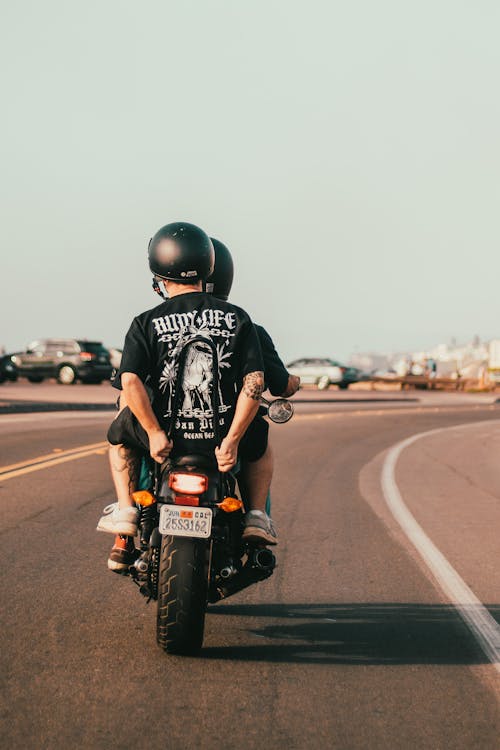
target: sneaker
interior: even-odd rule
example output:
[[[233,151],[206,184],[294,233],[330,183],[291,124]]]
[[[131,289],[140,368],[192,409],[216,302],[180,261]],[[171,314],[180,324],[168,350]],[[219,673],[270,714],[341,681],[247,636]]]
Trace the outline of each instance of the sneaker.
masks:
[[[120,573],[128,570],[129,568],[134,562],[137,556],[138,550],[136,550],[133,538],[134,537],[122,535],[117,535],[112,549],[108,558],[107,565],[110,570]]]
[[[272,545],[277,545],[277,534],[273,525],[272,519],[264,512],[259,510],[251,510],[245,516],[245,528],[242,535],[242,539],[246,542],[261,543]]]
[[[125,535],[134,537],[137,533],[139,514],[137,507],[128,507],[120,509],[117,503],[113,503],[104,508],[104,515],[100,518],[97,526],[97,530],[109,533]]]

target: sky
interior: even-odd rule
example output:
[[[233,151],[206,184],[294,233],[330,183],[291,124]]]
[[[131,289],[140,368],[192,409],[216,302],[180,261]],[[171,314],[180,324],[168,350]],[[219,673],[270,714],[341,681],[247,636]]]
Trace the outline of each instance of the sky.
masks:
[[[84,0],[21,0],[2,4],[0,41],[2,108],[0,121],[1,203],[0,345],[13,352],[39,337],[87,337],[120,348],[133,316],[160,302],[151,290],[146,251],[149,238],[165,223],[182,220],[197,224],[231,248],[236,272],[231,299],[269,330],[284,361],[307,355],[348,359],[353,352],[422,350],[443,341],[500,338],[500,98],[497,93],[500,68],[500,6],[497,0],[377,0],[307,0],[182,0]]]

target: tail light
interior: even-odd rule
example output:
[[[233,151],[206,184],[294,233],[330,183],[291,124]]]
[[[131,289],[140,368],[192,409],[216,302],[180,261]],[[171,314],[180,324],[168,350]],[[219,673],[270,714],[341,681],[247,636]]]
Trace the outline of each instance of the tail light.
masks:
[[[169,487],[176,493],[184,495],[199,495],[206,491],[208,487],[208,476],[194,473],[172,472],[169,477]]]
[[[80,356],[83,361],[91,361],[91,360],[96,358],[96,354],[89,352],[84,351],[80,353]]]
[[[205,475],[188,472],[172,472],[169,477],[169,487],[173,490],[174,496],[174,503],[181,505],[199,506],[199,496],[207,490],[208,486],[208,477]]]

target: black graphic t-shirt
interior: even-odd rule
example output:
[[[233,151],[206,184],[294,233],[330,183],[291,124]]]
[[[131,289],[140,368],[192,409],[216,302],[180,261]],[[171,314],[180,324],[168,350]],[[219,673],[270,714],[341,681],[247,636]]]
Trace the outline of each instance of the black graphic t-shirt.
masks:
[[[120,369],[115,386],[120,387],[119,379],[124,372],[136,373],[152,392],[152,406],[162,428],[168,431],[172,423],[172,434],[175,454],[198,452],[212,453],[217,441],[217,432],[221,440],[227,433],[234,415],[234,409],[243,378],[249,373],[264,370],[258,335],[247,313],[238,307],[202,292],[188,292],[174,297],[135,318],[126,336]],[[182,358],[185,365],[179,373]]]

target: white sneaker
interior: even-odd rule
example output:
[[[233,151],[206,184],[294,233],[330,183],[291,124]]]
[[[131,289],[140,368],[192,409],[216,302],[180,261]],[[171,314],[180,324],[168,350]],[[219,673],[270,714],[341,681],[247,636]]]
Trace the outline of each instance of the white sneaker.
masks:
[[[118,534],[130,536],[134,536],[137,534],[139,515],[139,510],[135,507],[128,507],[120,509],[117,502],[109,505],[103,511],[104,515],[100,518],[97,526],[97,530],[113,534]]]

